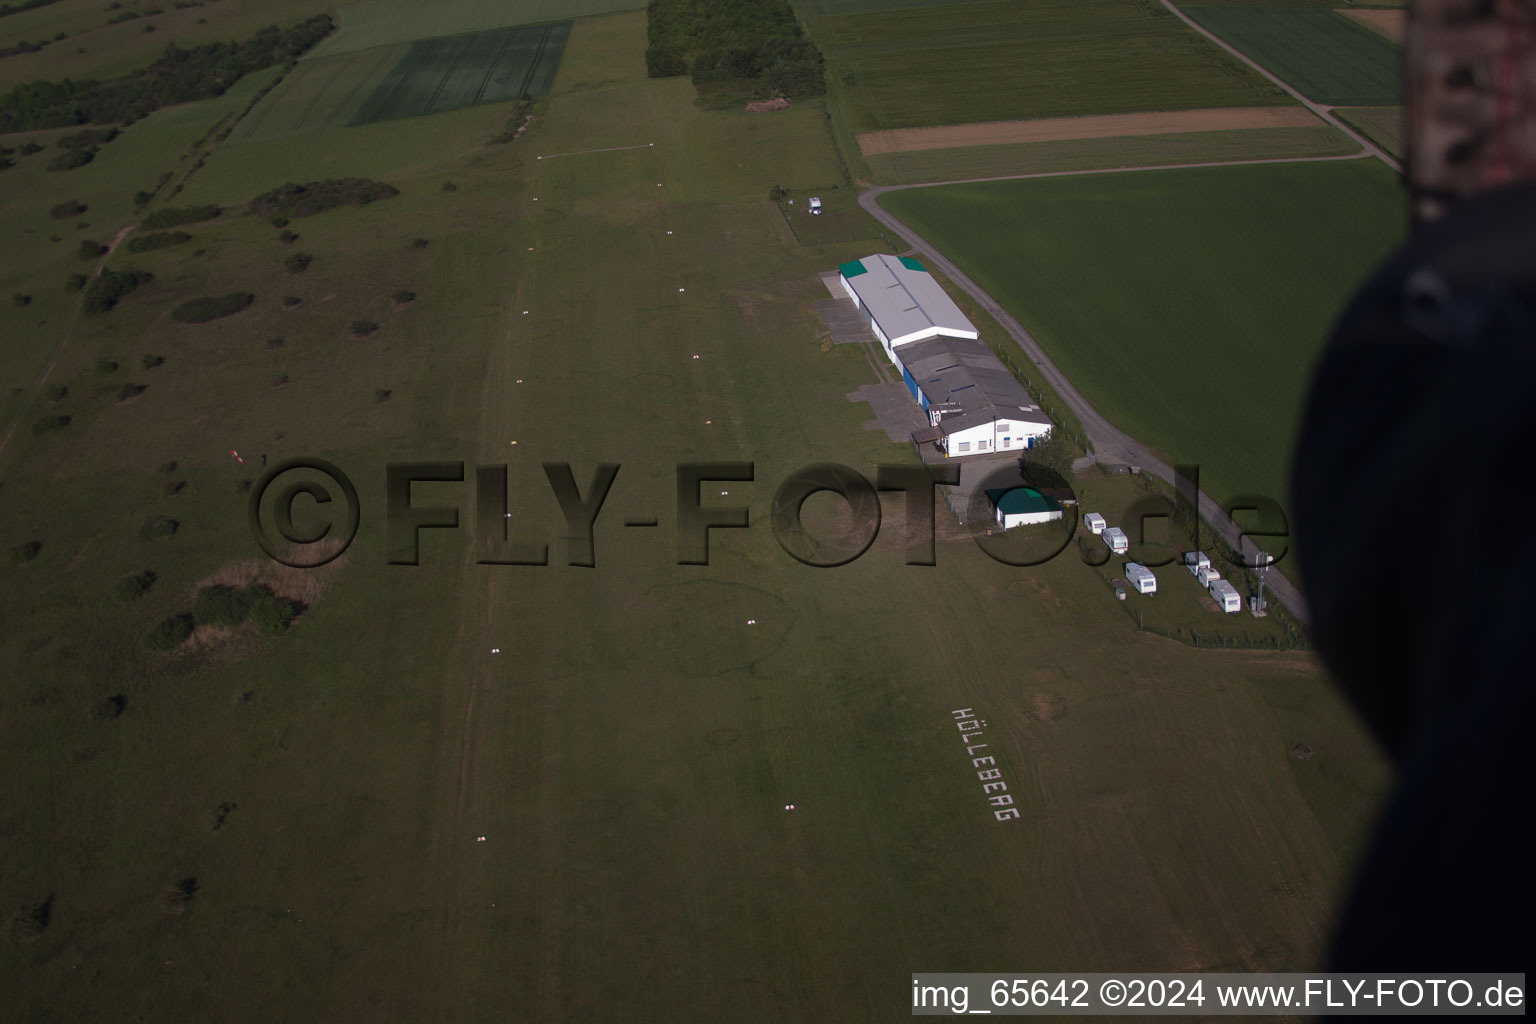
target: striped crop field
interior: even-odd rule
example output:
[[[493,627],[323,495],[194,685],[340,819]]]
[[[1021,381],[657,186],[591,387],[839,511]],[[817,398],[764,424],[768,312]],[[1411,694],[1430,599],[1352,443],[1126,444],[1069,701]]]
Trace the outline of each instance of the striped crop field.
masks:
[[[1184,9],[1190,17],[1249,56],[1315,102],[1341,106],[1387,106],[1401,104],[1402,48],[1378,33],[1334,11],[1316,8],[1196,6]]]
[[[383,46],[300,62],[285,82],[240,124],[233,137],[239,141],[278,137],[299,132],[443,112],[549,92],[570,32],[570,21],[552,24],[495,29]]]

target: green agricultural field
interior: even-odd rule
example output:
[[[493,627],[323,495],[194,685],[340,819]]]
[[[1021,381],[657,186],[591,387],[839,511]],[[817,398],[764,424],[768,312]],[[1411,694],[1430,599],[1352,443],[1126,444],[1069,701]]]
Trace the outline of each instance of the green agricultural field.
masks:
[[[792,0],[794,7],[802,18],[822,17],[855,14],[874,14],[916,7],[945,6],[974,3],[979,0]]]
[[[776,488],[807,464],[915,464],[912,451],[864,428],[868,408],[845,399],[873,377],[856,346],[820,350],[809,304],[827,295],[816,275],[880,240],[798,245],[767,190],[847,186],[819,105],[765,117],[696,108],[690,82],[645,78],[643,13],[576,20],[559,74],[534,126],[514,143],[486,145],[506,121],[499,106],[217,146],[169,203],[224,205],[185,245],[133,257],[156,275],[106,315],[73,321],[61,279],[42,325],[7,319],[7,344],[45,349],[0,440],[0,751],[1,990],[19,1020],[595,1019],[768,1021],[893,1019],[910,1011],[904,977],[935,965],[1022,964],[1041,970],[1303,969],[1317,965],[1388,777],[1382,760],[1308,653],[1197,649],[1139,631],[1096,573],[1068,554],[1030,571],[994,563],[940,515],[934,567],[906,565],[905,498],[890,493],[874,546],[848,566],[813,569],[783,552],[768,523]],[[331,461],[356,484],[361,526],[353,546],[323,569],[287,570],[260,554],[247,514],[263,465],[307,455]],[[147,645],[212,586],[255,581],[302,605],[297,622],[275,633],[206,622],[168,654]],[[460,508],[462,530],[422,529],[419,565],[390,564],[386,466],[462,460],[468,480],[416,483],[413,505]],[[751,461],[754,479],[708,483],[701,504],[750,509],[750,528],[711,530],[708,565],[680,564],[677,463]],[[293,242],[242,206],[282,182],[350,176],[387,180],[399,195],[292,221]],[[567,463],[584,496],[599,464],[620,467],[595,525],[591,568],[571,543],[542,463]],[[0,224],[12,247],[70,266],[34,233],[81,234],[46,213],[70,189],[20,165],[34,219]],[[133,223],[127,203],[149,161],[80,196],[93,227]],[[1013,804],[992,806],[953,716],[972,711]],[[194,326],[168,318],[181,301],[236,292],[256,296],[238,315]],[[508,465],[506,510],[477,525],[476,466]],[[549,565],[483,564],[529,553],[485,550],[501,535],[547,550]],[[826,493],[807,501],[805,521],[831,543],[839,504]],[[299,493],[294,526],[313,531],[333,509]],[[305,474],[282,475],[258,507],[271,523],[273,498]],[[163,115],[223,117],[216,100]],[[283,270],[296,250],[315,257],[303,275]]]
[[[1119,167],[1314,156],[1342,155],[1358,151],[1359,146],[1334,128],[1321,125],[1314,127],[1271,128],[977,146],[879,154],[864,158],[878,184],[905,184],[1012,175],[1050,173]]]
[[[1392,155],[1401,159],[1405,153],[1406,137],[1405,112],[1403,107],[1361,107],[1357,108],[1335,108],[1334,114]]]
[[[1323,104],[1349,106],[1389,105],[1402,103],[1401,78],[1402,48],[1379,34],[1331,10],[1308,8],[1211,6],[1184,8],[1188,15],[1262,65],[1310,99]]]
[[[60,30],[69,34],[66,40],[51,43],[38,52],[0,59],[0,92],[27,81],[95,78],[102,80],[136,72],[153,63],[171,42],[187,48],[219,41],[245,40],[267,26],[287,27],[330,9],[322,0],[226,0],[178,10],[169,2],[140,0],[109,12],[103,0],[65,0],[56,4],[0,19],[0,46],[22,39],[33,41],[52,38]],[[108,26],[108,20],[126,11],[163,8],[163,13]]]
[[[1345,299],[1403,233],[1402,201],[1395,177],[1375,160],[1142,172],[915,189],[888,194],[881,202],[957,263],[1025,325],[1090,402],[1121,428],[1175,462],[1199,463],[1207,490],[1220,500],[1242,492],[1264,492],[1286,504],[1290,452],[1312,363]]]
[[[1291,102],[1287,95],[1161,8],[1125,0],[1042,0],[1038,3],[995,2],[966,5],[963,23],[947,4],[876,14],[811,19],[808,31],[827,56],[829,82],[844,95],[853,132],[914,126],[1175,109],[1274,105]]]
[[[353,51],[446,35],[493,30],[513,26],[566,20],[570,18],[634,10],[645,6],[644,0],[434,0],[429,5],[415,0],[366,0],[342,5],[337,12],[340,31],[319,45],[308,58],[315,59]]]
[[[547,93],[556,73],[570,28],[569,22],[546,25],[514,27],[426,39],[413,43],[388,45],[300,61],[286,81],[240,124],[234,136],[241,141],[275,138],[306,131],[452,111],[463,107],[503,102]]]

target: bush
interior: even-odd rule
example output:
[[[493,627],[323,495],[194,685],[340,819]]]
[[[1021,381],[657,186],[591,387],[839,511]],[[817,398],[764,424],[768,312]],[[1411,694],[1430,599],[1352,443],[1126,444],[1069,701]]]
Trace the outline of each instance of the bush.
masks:
[[[106,271],[94,278],[86,289],[82,307],[86,315],[98,315],[115,307],[119,300],[143,283],[153,280],[153,275],[146,271],[129,269],[121,271]]]
[[[302,298],[298,296],[293,296],[284,296],[281,301],[282,305],[285,309],[290,309],[297,306],[302,302]]]
[[[392,300],[397,304],[407,304],[414,301],[417,295],[414,292],[404,289],[399,289],[392,293]]]
[[[41,542],[33,540],[23,543],[12,548],[9,553],[10,560],[13,564],[20,565],[35,559],[42,546]]]
[[[42,437],[61,430],[68,426],[71,421],[71,417],[67,415],[49,415],[38,420],[34,423],[33,430],[34,436]]]
[[[59,172],[71,170],[86,165],[93,161],[96,151],[92,149],[83,149],[79,150],[70,150],[58,155],[47,164],[45,170],[52,172]]]
[[[154,199],[154,193],[142,190],[135,193],[133,199],[133,203],[136,208],[141,208],[149,204]]]
[[[210,625],[237,625],[245,621],[255,603],[258,596],[250,587],[238,588],[220,585],[202,587],[197,593],[192,614],[197,624]]]
[[[83,289],[90,280],[85,274],[74,273],[67,278],[65,287],[68,292],[77,292]]]
[[[18,149],[19,155],[30,155],[34,153],[41,152],[45,147],[34,141],[29,141],[21,145]]]
[[[387,389],[377,389],[374,394],[375,402],[380,403],[388,401],[392,394],[392,391]]]
[[[141,222],[140,227],[147,230],[168,228],[204,221],[220,217],[222,210],[216,203],[198,206],[179,208],[163,208],[152,213]]]
[[[171,311],[171,317],[178,322],[189,324],[197,324],[232,315],[243,310],[251,304],[255,296],[247,292],[236,292],[221,296],[197,298],[180,304]]]
[[[287,374],[279,374],[273,376],[272,383],[273,388],[279,388],[284,386],[291,380]]]
[[[145,354],[141,360],[141,365],[144,370],[150,370],[158,367],[162,365],[166,362],[166,357],[162,355],[157,355]]]
[[[400,190],[388,184],[367,179],[353,178],[309,182],[302,185],[291,182],[252,199],[247,207],[254,213],[269,220],[274,226],[283,227],[292,219],[314,215],[339,206],[360,206],[398,195]]]
[[[147,519],[140,528],[139,534],[140,540],[151,540],[172,537],[179,529],[180,523],[175,519],[164,516],[154,516]]]
[[[13,920],[11,928],[11,936],[14,941],[22,943],[34,941],[46,930],[50,922],[54,896],[50,894],[45,900],[34,906],[24,906]]]
[[[68,387],[64,385],[56,385],[48,389],[47,396],[50,401],[55,403],[62,400],[68,393]]]
[[[32,301],[32,296],[28,294],[16,292],[11,294],[13,303],[17,308],[24,308],[30,305]]]
[[[185,489],[186,481],[179,481],[167,480],[162,487],[162,495],[166,497],[172,497],[178,494]]]
[[[68,150],[81,150],[107,144],[116,138],[120,134],[118,128],[109,128],[105,130],[85,130],[75,134],[61,137],[54,143],[58,148]]]
[[[94,710],[95,717],[104,720],[113,720],[121,716],[126,709],[127,699],[124,694],[116,694],[105,698],[98,702]]]
[[[113,360],[102,357],[98,357],[95,361],[93,369],[93,373],[98,376],[108,376],[115,372],[120,368],[120,364]]]
[[[446,193],[457,191],[458,187],[453,181],[445,181],[441,187],[441,191]]]
[[[279,597],[268,590],[257,598],[250,611],[250,618],[260,631],[267,634],[275,634],[283,632],[292,622],[300,610],[298,604]]]
[[[380,328],[377,322],[366,320],[356,320],[351,323],[350,328],[352,334],[356,336],[364,336],[369,335],[375,332]]]
[[[269,339],[266,343],[267,350],[276,350],[282,348],[285,343],[285,339],[281,337],[276,337]]]
[[[417,249],[424,249],[428,247],[430,243],[428,239],[424,238],[416,238],[411,244],[412,248]]]
[[[301,273],[307,269],[313,258],[311,254],[300,252],[295,252],[284,259],[284,268],[290,275]]]
[[[178,467],[178,462],[175,460],[171,460],[161,464],[157,468],[160,473],[167,474],[175,472]]]
[[[129,401],[137,397],[147,390],[147,386],[130,383],[125,383],[119,389],[117,393],[117,401],[120,403]]]
[[[181,244],[191,239],[191,235],[185,232],[176,231],[172,232],[158,232],[137,236],[129,239],[127,246],[130,252],[137,253],[146,252]]]
[[[116,589],[117,596],[121,599],[127,601],[136,600],[152,588],[157,579],[157,574],[151,570],[146,570],[141,573],[129,576],[119,583]]]
[[[78,254],[80,258],[87,261],[97,259],[108,251],[107,247],[91,239],[84,239],[79,243]]]
[[[297,240],[300,236],[296,233],[290,230],[284,229],[279,235],[279,240],[285,243],[291,243]]]
[[[50,216],[56,220],[71,219],[77,217],[88,209],[87,205],[74,199],[70,199],[55,205],[50,210]]]
[[[191,615],[184,613],[164,619],[146,636],[145,643],[150,650],[159,651],[169,651],[181,645],[193,633],[194,621]]]

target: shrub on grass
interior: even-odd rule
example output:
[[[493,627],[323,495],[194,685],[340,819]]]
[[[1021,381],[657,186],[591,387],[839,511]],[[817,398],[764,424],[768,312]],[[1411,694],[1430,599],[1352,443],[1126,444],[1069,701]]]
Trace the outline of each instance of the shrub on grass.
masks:
[[[424,249],[428,247],[430,243],[428,239],[424,238],[416,238],[411,244],[412,248],[417,249]]]
[[[197,298],[180,304],[171,311],[171,317],[178,322],[190,324],[197,324],[232,315],[245,309],[254,299],[254,295],[247,292],[236,292],[220,296]]]
[[[32,303],[32,295],[16,292],[12,294],[13,304],[18,308],[24,308]]]
[[[95,130],[89,129],[70,135],[60,137],[55,143],[58,148],[66,150],[81,150],[106,144],[114,140],[120,133],[118,129],[114,127],[103,130]]]
[[[284,268],[290,275],[304,272],[313,260],[312,254],[300,252],[295,252],[284,259]]]
[[[284,296],[282,299],[282,306],[286,309],[290,309],[297,306],[302,302],[302,298],[298,296]]]
[[[141,208],[149,204],[154,199],[154,193],[142,190],[135,193],[133,199],[133,203],[136,208]]]
[[[55,205],[50,210],[50,216],[56,220],[73,219],[87,210],[88,206],[75,199],[70,199]]]
[[[290,230],[283,230],[279,236],[279,240],[285,243],[291,243],[297,240],[300,236],[296,233]]]
[[[86,315],[98,315],[114,308],[119,300],[141,284],[153,280],[153,275],[146,271],[129,269],[121,271],[106,271],[94,278],[86,289],[82,308]]]
[[[87,261],[96,259],[108,251],[107,247],[94,240],[84,239],[79,243],[78,254],[80,258]]]
[[[47,396],[50,401],[56,403],[68,395],[68,387],[64,385],[56,385],[49,388],[47,392]]]
[[[172,497],[178,494],[185,489],[186,481],[168,480],[162,485],[162,495],[166,497]]]
[[[141,527],[139,533],[140,540],[150,540],[171,537],[179,530],[180,522],[174,519],[164,516],[154,516],[147,519]]]
[[[127,699],[124,694],[115,694],[104,698],[98,702],[94,709],[95,717],[102,720],[113,720],[121,716],[126,709]]]
[[[174,473],[179,464],[174,459],[161,464],[157,467],[158,471],[165,474]]]
[[[129,239],[127,246],[130,252],[137,253],[146,252],[181,244],[189,240],[192,236],[185,232],[176,231],[172,232],[156,232],[137,236]]]
[[[247,206],[252,212],[266,219],[276,227],[285,227],[290,219],[311,216],[339,206],[360,206],[398,195],[399,189],[386,183],[358,178],[307,182],[301,185],[291,182],[253,198]]]
[[[382,403],[388,401],[392,394],[392,391],[388,389],[377,389],[374,394],[374,399],[376,403]]]
[[[30,155],[41,151],[45,148],[40,144],[34,141],[30,141],[21,144],[18,150],[19,155]]]
[[[119,583],[116,589],[117,594],[120,599],[127,601],[135,600],[149,591],[157,580],[157,574],[152,570],[145,570],[144,572],[129,576]]]
[[[67,278],[65,287],[68,292],[77,292],[83,289],[90,280],[85,274],[74,273]]]
[[[145,640],[146,647],[155,651],[169,651],[182,644],[193,633],[194,621],[190,615],[183,613],[182,614],[165,618],[148,634]]]
[[[34,436],[41,437],[61,430],[68,426],[71,421],[71,417],[67,415],[49,415],[38,420],[34,423],[33,430]]]
[[[301,609],[296,603],[277,596],[269,590],[265,590],[255,601],[250,611],[250,619],[262,633],[271,635],[280,633],[287,629]]]
[[[208,818],[209,826],[211,831],[218,831],[223,827],[230,813],[239,808],[235,802],[224,802],[217,806],[210,814]]]
[[[129,401],[137,397],[147,390],[147,386],[130,383],[125,383],[119,389],[117,395],[117,401],[121,403]]]
[[[143,369],[148,370],[157,368],[166,362],[166,357],[162,355],[156,355],[146,354],[142,357],[141,364]]]
[[[370,335],[379,329],[379,323],[367,320],[356,320],[351,323],[350,328],[352,334],[356,336],[365,336]]]
[[[11,923],[11,938],[19,943],[32,942],[42,935],[50,923],[54,897],[51,893],[45,900],[35,905],[22,907]]]
[[[266,343],[266,349],[274,351],[283,347],[285,343],[285,339],[281,337],[276,337],[269,339]]]
[[[287,374],[279,374],[273,376],[272,383],[273,388],[279,388],[284,386],[291,380]]]
[[[67,150],[53,158],[46,166],[46,170],[52,172],[62,172],[78,168],[92,162],[96,153],[94,149]]]
[[[441,187],[441,191],[446,193],[457,191],[458,187],[454,181],[445,181]]]
[[[19,565],[33,560],[40,551],[42,546],[41,542],[33,540],[16,546],[10,550],[9,555],[12,564]]]
[[[392,293],[392,300],[397,304],[403,305],[413,302],[417,295],[412,291],[405,289],[398,289]]]
[[[199,889],[197,878],[189,876],[180,880],[168,889],[163,898],[163,904],[167,912],[176,915],[181,915],[187,912],[193,898]]]
[[[98,357],[95,361],[93,369],[93,373],[97,376],[108,376],[115,372],[120,368],[120,364],[113,360],[102,357]]]
[[[192,614],[197,623],[205,625],[238,625],[247,619],[259,595],[249,587],[238,588],[222,585],[203,586],[197,593]]]
[[[220,216],[222,210],[216,203],[182,208],[164,208],[156,211],[145,218],[140,227],[146,230],[156,230],[209,220]]]

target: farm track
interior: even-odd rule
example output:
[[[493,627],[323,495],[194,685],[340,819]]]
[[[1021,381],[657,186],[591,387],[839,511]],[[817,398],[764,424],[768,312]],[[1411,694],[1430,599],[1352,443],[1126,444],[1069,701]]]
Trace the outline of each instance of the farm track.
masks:
[[[1283,158],[1163,165],[1081,171],[1062,171],[867,188],[859,194],[860,205],[885,226],[919,249],[999,322],[1080,421],[1098,461],[1138,466],[1172,484],[1176,482],[1172,467],[1139,442],[1113,425],[1080,394],[1024,326],[938,249],[880,205],[879,198],[889,192],[949,185],[1103,174],[1291,163],[1314,163],[1364,159],[1381,152],[1371,145],[1366,151],[1346,156]],[[1241,536],[1241,531],[1215,500],[1202,490],[1198,494],[1198,511],[1233,548],[1251,557],[1258,547]],[[1271,593],[1304,624],[1309,622],[1308,606],[1297,588],[1276,568],[1268,572],[1265,582]]]

